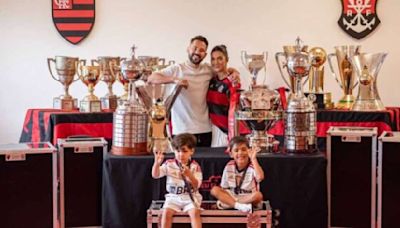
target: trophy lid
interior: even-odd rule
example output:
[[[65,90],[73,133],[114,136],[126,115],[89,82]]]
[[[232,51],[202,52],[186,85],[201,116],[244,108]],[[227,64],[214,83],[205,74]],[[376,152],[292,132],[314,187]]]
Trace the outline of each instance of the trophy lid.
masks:
[[[131,49],[131,59],[127,59],[122,61],[120,65],[122,76],[125,79],[134,81],[139,80],[142,75],[144,68],[144,63],[141,61],[135,58],[135,52],[136,46],[133,45]]]

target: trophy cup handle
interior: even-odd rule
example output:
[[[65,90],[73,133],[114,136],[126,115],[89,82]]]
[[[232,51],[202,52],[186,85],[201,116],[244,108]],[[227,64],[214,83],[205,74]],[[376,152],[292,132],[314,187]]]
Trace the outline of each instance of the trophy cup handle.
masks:
[[[78,78],[72,81],[75,81],[81,79],[83,77],[82,74],[82,66],[85,66],[86,64],[86,60],[82,59],[76,62],[76,70],[77,68],[76,72],[78,77],[76,77]]]
[[[113,78],[117,78],[117,77],[119,73],[118,71],[116,72],[115,73],[114,68],[116,68],[119,66],[114,62],[109,62],[110,72],[113,77]]]
[[[91,59],[91,65],[93,65],[94,67],[95,63],[98,65],[99,65],[99,61],[95,59]]]
[[[282,67],[280,60],[281,56],[285,57],[285,54],[282,52],[277,52],[275,55],[275,59],[278,66],[278,68],[282,78],[287,86],[290,88],[291,88],[291,86],[288,80],[286,79],[284,74],[282,70],[284,66],[285,68],[286,66],[286,65],[285,63]]]
[[[158,65],[163,65],[164,67],[165,63],[165,58],[160,58],[158,61]]]
[[[247,52],[245,51],[241,51],[241,60],[243,65],[247,68],[246,60]]]
[[[53,79],[57,81],[61,81],[55,77],[52,70],[51,66],[51,62],[53,62],[55,65],[55,59],[51,58],[47,58],[48,66],[49,71]]]
[[[343,89],[339,79],[338,78],[336,73],[335,72],[332,61],[333,57],[336,57],[336,54],[334,53],[332,53],[328,55],[328,61],[331,72],[333,76],[339,85],[341,89]]]

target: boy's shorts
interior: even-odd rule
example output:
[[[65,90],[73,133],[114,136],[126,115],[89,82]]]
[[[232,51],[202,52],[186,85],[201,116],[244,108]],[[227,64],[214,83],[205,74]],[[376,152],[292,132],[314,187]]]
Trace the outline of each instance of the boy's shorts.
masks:
[[[233,209],[233,207],[231,207],[228,205],[218,200],[216,204],[218,209]],[[235,200],[237,202],[244,197],[248,196],[246,195],[238,195],[234,193],[231,191],[227,190],[226,192],[228,192]],[[258,203],[256,204],[258,205],[253,205],[253,210],[258,210],[262,209],[262,201]]]
[[[202,201],[202,197],[199,193],[195,194],[193,194],[193,196],[196,202],[197,206],[193,203],[189,195],[187,194],[179,194],[181,195],[173,194],[170,193],[165,195],[165,202],[163,206],[164,209],[167,208],[175,210],[177,212],[182,212],[180,211],[186,212],[194,208],[200,207],[201,201]]]

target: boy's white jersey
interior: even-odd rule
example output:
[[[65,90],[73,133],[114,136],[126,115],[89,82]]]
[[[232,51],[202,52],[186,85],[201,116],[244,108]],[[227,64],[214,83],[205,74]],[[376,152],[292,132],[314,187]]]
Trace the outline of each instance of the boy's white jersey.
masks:
[[[255,178],[255,171],[253,165],[250,163],[247,169],[240,171],[237,170],[236,165],[234,160],[230,160],[226,165],[224,169],[221,181],[221,188],[228,190],[235,195],[240,195],[249,194],[258,190],[259,188],[259,184]],[[243,179],[244,172],[245,175]],[[240,187],[240,182],[242,182]]]
[[[182,176],[178,163],[176,159],[167,159],[160,167],[160,178],[165,176],[167,177],[166,182],[166,189],[168,193],[173,194],[187,194],[188,196],[188,192],[185,187],[185,183]],[[201,168],[197,162],[193,160],[191,160],[189,169],[196,179],[197,179],[198,183],[197,189],[199,188],[202,182],[202,173]]]

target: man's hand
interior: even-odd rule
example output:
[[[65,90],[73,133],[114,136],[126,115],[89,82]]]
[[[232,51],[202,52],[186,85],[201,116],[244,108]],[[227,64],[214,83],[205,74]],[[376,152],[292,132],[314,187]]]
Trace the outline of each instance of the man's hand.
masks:
[[[160,151],[156,151],[154,154],[154,157],[156,164],[161,165],[164,160],[164,153]]]

